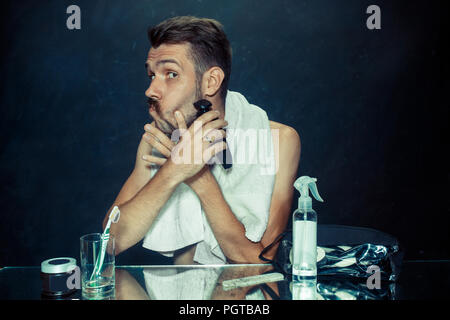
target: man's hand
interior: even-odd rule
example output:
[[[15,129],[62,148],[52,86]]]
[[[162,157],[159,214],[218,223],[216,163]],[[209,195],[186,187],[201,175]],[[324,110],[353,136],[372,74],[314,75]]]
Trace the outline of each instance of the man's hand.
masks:
[[[223,140],[226,133],[222,128],[227,125],[227,122],[218,118],[219,114],[215,111],[208,112],[199,117],[188,129],[186,126],[185,119],[181,112],[177,111],[175,114],[175,118],[178,124],[178,133],[181,137],[177,145],[154,125],[150,124],[145,125],[146,134],[142,137],[165,157],[164,158],[148,155],[143,156],[143,160],[160,165],[165,165],[170,166],[174,174],[174,178],[179,182],[185,182],[189,185],[205,172],[210,170],[202,170],[212,157],[226,148],[226,144]]]
[[[170,157],[170,153],[175,143],[169,139],[165,133],[157,127],[169,127],[169,124],[159,116],[154,107],[149,108],[149,115],[153,118],[153,122],[144,126],[145,133],[143,134],[141,142],[138,151],[137,162],[144,163],[147,168],[149,164],[156,164],[161,166],[166,162],[166,158]],[[152,155],[152,148],[157,149],[165,158],[157,157]]]
[[[180,132],[180,142],[173,148],[171,158],[168,164],[176,168],[176,174],[179,181],[184,181],[192,177],[201,171],[204,166],[217,154],[223,151],[227,146],[223,140],[226,134],[222,128],[228,124],[225,120],[219,119],[219,111],[209,111],[202,115],[187,129],[184,117],[181,112],[177,111],[175,116]]]
[[[170,139],[161,131],[155,126],[155,121],[150,124],[146,124],[143,129],[147,132],[143,135],[143,139],[150,147],[150,151],[152,147],[153,147],[161,153],[165,158],[158,157],[148,153],[142,155],[142,160],[143,160],[149,163],[157,164],[162,166],[167,160],[170,156],[175,143]]]

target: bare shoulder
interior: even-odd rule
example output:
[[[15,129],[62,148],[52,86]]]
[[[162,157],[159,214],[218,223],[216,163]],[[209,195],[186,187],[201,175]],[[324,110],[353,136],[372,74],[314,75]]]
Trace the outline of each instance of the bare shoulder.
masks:
[[[291,181],[296,175],[300,159],[301,148],[300,137],[297,131],[292,127],[273,121],[269,121],[272,134],[274,149],[275,159],[277,170],[277,177],[284,181],[288,181],[286,185],[292,186],[293,181]]]
[[[300,149],[300,137],[297,131],[293,128],[287,125],[273,121],[269,121],[271,130],[274,132],[274,130],[278,132],[280,149],[285,149],[289,150],[296,151]],[[294,148],[294,150],[291,149]]]

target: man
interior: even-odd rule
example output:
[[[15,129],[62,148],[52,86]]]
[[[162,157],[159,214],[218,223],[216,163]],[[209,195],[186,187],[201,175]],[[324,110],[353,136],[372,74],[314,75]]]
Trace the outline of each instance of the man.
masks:
[[[195,194],[205,218],[204,223],[211,231],[219,246],[219,250],[229,263],[262,263],[258,256],[262,249],[269,244],[285,229],[290,215],[294,181],[296,177],[300,155],[300,137],[293,128],[271,121],[266,121],[273,133],[273,144],[279,146],[274,156],[278,170],[271,186],[264,228],[260,237],[252,238],[247,234],[251,224],[242,222],[245,209],[232,210],[237,207],[225,200],[229,192],[216,173],[220,164],[210,166],[205,163],[231,146],[224,128],[229,124],[224,117],[230,118],[229,106],[233,92],[227,91],[231,68],[231,48],[220,23],[211,19],[188,17],[175,17],[161,23],[149,31],[149,38],[152,46],[145,65],[151,81],[145,93],[149,100],[149,112],[154,121],[144,127],[145,131],[138,148],[135,167],[113,204],[120,209],[121,215],[119,222],[111,225],[111,232],[116,238],[116,255],[156,232],[155,225],[161,217],[160,211],[168,209],[171,198],[183,184],[188,186]],[[174,262],[178,264],[192,264],[200,243],[192,243],[173,252]],[[192,103],[204,98],[212,103],[211,111],[205,113],[196,119],[197,110]],[[176,144],[170,137],[177,130],[182,136]],[[192,230],[182,224],[174,235]],[[158,172],[151,174],[151,164],[159,166]],[[269,258],[275,254],[276,246],[268,254]],[[246,117],[245,121],[252,121],[252,117]],[[185,219],[183,223],[188,224],[190,219]],[[258,114],[254,108],[251,114]],[[234,112],[241,112],[238,107]],[[222,140],[227,136],[227,142]]]

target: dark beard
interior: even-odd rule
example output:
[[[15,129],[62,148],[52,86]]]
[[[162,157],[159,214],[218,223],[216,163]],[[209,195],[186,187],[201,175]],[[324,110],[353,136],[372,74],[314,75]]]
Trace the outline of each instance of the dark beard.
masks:
[[[166,134],[169,135],[173,132],[176,128],[172,126],[169,122],[164,120],[164,123],[158,122],[155,120],[157,127]],[[157,113],[161,116],[160,109],[160,105],[158,101],[152,98],[148,98],[147,101],[149,107],[153,107]],[[196,80],[195,98],[193,102],[193,103],[201,99],[203,95],[200,88],[201,88],[198,77]],[[193,115],[185,115],[185,122],[188,129],[196,119],[196,113],[191,114]],[[176,110],[179,109],[178,107]]]
[[[203,95],[201,91],[200,86],[198,79],[197,78],[196,85],[196,89],[195,98],[192,104],[201,99]],[[187,116],[186,116],[185,120],[187,128],[189,128],[197,118],[196,113],[191,114],[193,115]]]

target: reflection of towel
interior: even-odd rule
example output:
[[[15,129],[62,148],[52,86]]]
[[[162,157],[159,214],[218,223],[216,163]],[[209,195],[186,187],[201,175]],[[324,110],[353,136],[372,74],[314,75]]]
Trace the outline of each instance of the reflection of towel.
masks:
[[[245,228],[247,238],[254,242],[260,241],[267,225],[272,194],[276,172],[274,151],[268,117],[265,111],[254,105],[248,103],[244,96],[236,92],[228,91],[226,99],[225,112],[225,119],[228,123],[227,130],[227,143],[233,159],[233,167],[225,171],[221,165],[213,165],[212,172],[221,188],[224,197],[232,211]],[[183,183],[178,186],[167,202],[162,208],[144,239],[143,247],[159,252],[167,256],[173,256],[174,251],[193,244],[197,244],[194,261],[203,264],[220,264],[227,261],[213,234],[197,196],[188,186]],[[151,171],[152,177],[156,172],[156,168]]]
[[[200,268],[190,269],[180,272],[180,269],[171,268],[151,269],[146,267],[143,271],[147,293],[152,300],[209,300],[217,284],[217,281],[222,270],[221,268]]]
[[[193,268],[182,271],[183,267],[177,268],[164,268],[144,268],[143,272],[147,295],[153,300],[211,300],[213,291],[216,287],[221,286],[217,281],[224,268]],[[265,300],[265,297],[260,288],[251,291],[246,294],[246,300]]]

